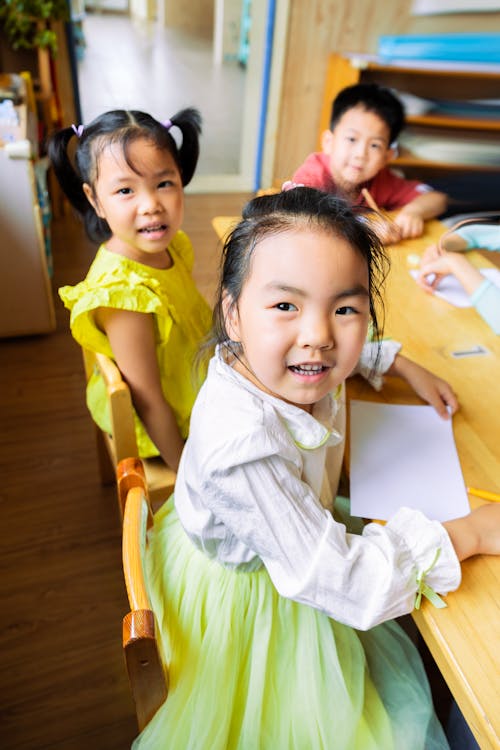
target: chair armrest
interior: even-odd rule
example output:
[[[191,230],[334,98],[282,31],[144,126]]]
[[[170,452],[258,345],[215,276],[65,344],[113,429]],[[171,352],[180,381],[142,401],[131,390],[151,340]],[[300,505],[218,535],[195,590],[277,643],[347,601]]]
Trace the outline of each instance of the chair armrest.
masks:
[[[168,693],[168,675],[160,659],[155,632],[155,620],[149,599],[143,558],[147,542],[147,531],[153,520],[146,489],[142,462],[137,459],[127,459],[119,464],[117,473],[119,488],[121,480],[122,492],[128,484],[123,519],[122,546],[123,568],[128,598],[131,610],[123,619],[123,647],[131,689],[135,703],[139,729],[142,730],[165,700]]]
[[[123,521],[122,544],[123,568],[129,603],[132,610],[150,610],[149,598],[146,585],[146,579],[143,566],[143,554],[145,550],[147,530],[152,521],[152,517],[147,498],[143,488],[139,487],[133,487],[128,491]]]
[[[138,450],[136,438],[133,406],[129,388],[116,364],[107,356],[101,353],[96,353],[83,349],[83,354],[87,381],[96,367],[105,383],[110,416],[112,436],[112,449],[116,463],[130,456],[138,456]]]

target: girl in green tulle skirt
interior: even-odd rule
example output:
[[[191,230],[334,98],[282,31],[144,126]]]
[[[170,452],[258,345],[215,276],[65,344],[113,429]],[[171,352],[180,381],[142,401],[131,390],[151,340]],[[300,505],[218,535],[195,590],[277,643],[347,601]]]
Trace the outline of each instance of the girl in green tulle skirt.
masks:
[[[150,594],[162,655],[170,681],[169,696],[134,743],[135,750],[439,750],[449,747],[435,715],[426,678],[417,650],[392,619],[412,611],[417,595],[427,594],[434,599],[460,584],[460,558],[489,549],[485,540],[493,524],[499,528],[498,508],[477,511],[459,522],[438,523],[404,506],[385,524],[357,524],[341,514],[336,496],[343,451],[345,423],[344,380],[364,358],[380,373],[392,367],[395,353],[374,363],[373,346],[365,344],[369,320],[378,331],[374,299],[381,251],[376,238],[342,201],[309,188],[300,187],[251,201],[226,244],[215,326],[216,350],[192,413],[190,434],[181,459],[175,493],[156,516],[146,553]],[[419,367],[419,378],[431,400],[448,395],[447,385]]]

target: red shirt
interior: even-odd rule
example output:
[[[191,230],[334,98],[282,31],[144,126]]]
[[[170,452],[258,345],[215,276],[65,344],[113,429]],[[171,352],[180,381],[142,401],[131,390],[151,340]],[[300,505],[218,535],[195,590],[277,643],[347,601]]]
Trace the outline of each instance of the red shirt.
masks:
[[[381,170],[370,180],[359,186],[359,189],[367,188],[375,201],[380,207],[386,210],[393,210],[403,207],[421,194],[433,190],[430,186],[415,180],[407,180],[397,175],[390,169],[386,167]],[[317,152],[309,155],[305,161],[293,175],[293,182],[316,188],[329,193],[340,193],[331,175],[328,155]],[[363,197],[360,193],[356,205],[366,205]]]

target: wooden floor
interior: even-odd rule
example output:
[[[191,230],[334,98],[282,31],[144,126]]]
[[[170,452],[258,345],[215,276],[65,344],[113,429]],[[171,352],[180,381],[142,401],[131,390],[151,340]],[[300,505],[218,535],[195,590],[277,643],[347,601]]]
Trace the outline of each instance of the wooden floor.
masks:
[[[0,646],[2,679],[0,697],[0,747],[4,750],[125,750],[137,732],[121,648],[121,621],[128,608],[121,568],[121,537],[114,487],[101,487],[98,477],[93,427],[84,402],[84,380],[79,350],[69,333],[68,314],[55,294],[58,328],[52,335],[0,340],[0,453],[1,457],[0,514],[0,573],[1,587]],[[210,298],[215,285],[219,248],[209,220],[216,214],[239,214],[247,195],[187,195],[185,228],[191,237],[197,258],[195,276],[203,292]],[[83,237],[83,230],[69,212],[53,224],[54,288],[83,279],[96,250]]]

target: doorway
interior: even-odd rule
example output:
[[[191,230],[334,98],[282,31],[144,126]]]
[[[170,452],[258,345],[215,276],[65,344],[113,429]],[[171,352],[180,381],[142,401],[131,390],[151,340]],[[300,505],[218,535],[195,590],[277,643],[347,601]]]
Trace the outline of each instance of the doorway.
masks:
[[[204,32],[191,28],[167,25],[169,21],[156,18],[166,13],[164,4],[159,14],[148,5],[150,18],[139,18],[130,13],[128,0],[88,0],[82,22],[84,45],[77,57],[78,82],[83,123],[87,123],[100,113],[113,108],[143,109],[162,121],[183,107],[194,106],[200,110],[203,120],[199,165],[189,189],[193,192],[224,192],[253,190],[255,186],[255,171],[262,119],[262,87],[267,14],[266,3],[237,0],[238,14],[229,14],[229,0],[215,0],[213,23]],[[245,42],[244,57],[238,55]]]

